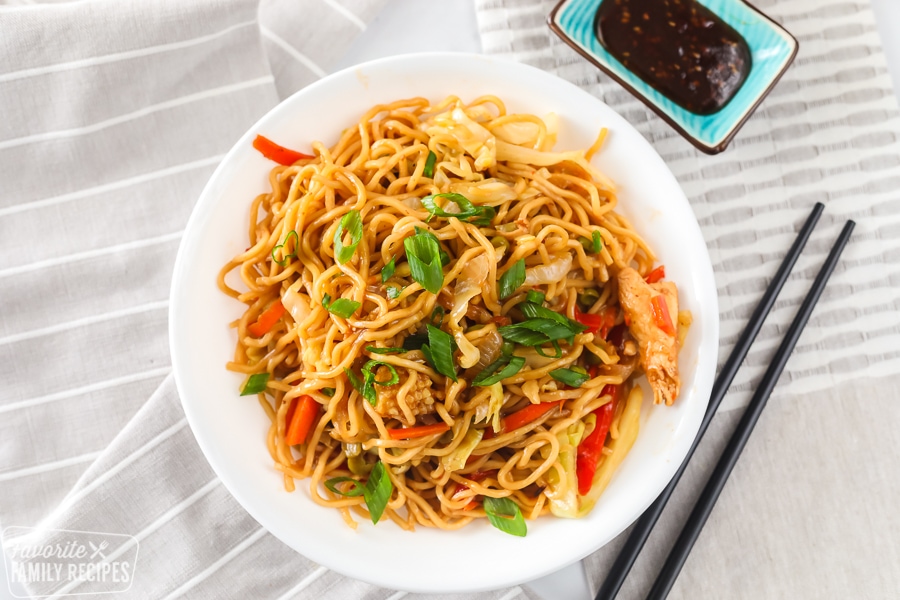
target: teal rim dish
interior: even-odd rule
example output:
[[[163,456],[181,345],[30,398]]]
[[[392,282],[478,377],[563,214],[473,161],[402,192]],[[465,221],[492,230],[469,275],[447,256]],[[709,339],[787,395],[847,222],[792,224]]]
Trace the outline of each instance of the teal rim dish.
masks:
[[[734,96],[719,110],[713,114],[701,115],[685,109],[656,89],[616,59],[603,45],[595,32],[596,15],[602,4],[613,0],[561,0],[549,15],[548,24],[555,33],[587,59],[622,85],[666,121],[697,148],[709,154],[715,154],[724,150],[740,128],[775,85],[796,56],[799,46],[797,40],[785,29],[754,7],[742,0],[696,0],[734,30],[745,40],[750,51],[751,62],[746,78]]]

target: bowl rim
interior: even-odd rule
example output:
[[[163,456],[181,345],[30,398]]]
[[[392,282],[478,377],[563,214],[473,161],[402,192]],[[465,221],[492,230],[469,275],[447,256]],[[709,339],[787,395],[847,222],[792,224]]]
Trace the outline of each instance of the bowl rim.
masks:
[[[693,441],[708,403],[718,348],[708,347],[703,353],[709,364],[699,362],[695,368],[695,401],[704,405],[695,416],[692,412],[682,420],[687,435],[681,436],[665,450],[669,458],[660,467],[667,476],[659,478],[645,502],[633,504],[629,518],[616,525],[615,532],[607,538],[578,544],[578,549],[547,568],[537,567],[526,573],[497,577],[489,581],[470,581],[457,577],[452,581],[453,589],[418,583],[409,584],[382,574],[362,574],[344,565],[325,560],[321,551],[306,548],[302,551],[272,516],[265,514],[251,497],[251,491],[240,486],[238,476],[217,452],[213,438],[204,432],[207,427],[200,404],[186,395],[188,376],[180,366],[184,361],[180,345],[186,310],[180,298],[185,285],[195,231],[209,218],[208,211],[218,192],[217,183],[228,178],[231,167],[245,155],[255,134],[264,131],[269,121],[279,121],[279,113],[297,96],[311,94],[341,78],[365,79],[364,69],[403,67],[404,63],[424,60],[477,61],[553,82],[565,91],[589,97],[611,113],[609,118],[616,120],[642,141],[653,154],[647,156],[662,167],[689,211],[690,206],[683,191],[660,156],[637,130],[606,104],[569,82],[540,69],[504,58],[471,53],[427,52],[386,57],[352,66],[332,74],[303,88],[274,106],[259,119],[239,138],[214,171],[201,193],[190,217],[177,254],[170,293],[169,320],[169,341],[174,377],[180,400],[192,432],[205,458],[229,493],[249,515],[275,537],[300,554],[340,574],[377,585],[413,592],[475,592],[515,585],[549,574],[580,560],[625,530],[652,502],[670,481]],[[703,299],[714,316],[709,318],[709,330],[703,336],[719,341],[718,297],[708,252],[697,281],[699,285],[712,291],[712,296]],[[699,226],[694,217],[689,227],[695,228],[702,243]]]
[[[576,0],[559,0],[547,17],[547,25],[558,37],[592,64],[610,77],[651,110],[697,149],[709,155],[714,155],[723,152],[778,83],[793,62],[799,50],[799,42],[788,30],[765,13],[746,0],[732,0],[744,5],[761,16],[764,21],[790,41],[791,51],[783,64],[741,117],[733,123],[728,132],[718,143],[711,145],[705,143],[693,135],[674,118],[663,110],[660,106],[620,76],[616,71],[597,59],[595,55],[578,44],[558,23],[557,16],[565,5]],[[598,5],[607,0],[599,0]],[[630,70],[623,66],[624,70]]]

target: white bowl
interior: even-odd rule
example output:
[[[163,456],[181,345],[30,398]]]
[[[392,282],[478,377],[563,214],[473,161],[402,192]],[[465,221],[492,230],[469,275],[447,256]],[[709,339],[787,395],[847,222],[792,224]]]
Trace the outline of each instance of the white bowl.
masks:
[[[418,54],[378,60],[339,72],[307,87],[275,107],[239,139],[212,176],[192,213],[177,257],[170,303],[170,342],[176,382],[188,420],[207,459],[227,488],[248,512],[271,533],[303,555],[340,573],[389,588],[422,592],[461,592],[500,588],[543,576],[586,556],[608,542],[634,521],[668,483],[692,443],[707,405],[717,359],[718,311],[712,268],[701,233],[688,202],[670,171],[644,138],[608,106],[573,85],[535,68],[484,56],[456,54]],[[666,265],[667,278],[677,282],[682,305],[693,312],[694,322],[680,355],[683,389],[674,407],[656,406],[646,399],[638,440],[592,512],[580,521],[548,516],[529,522],[527,538],[507,536],[483,521],[451,533],[422,527],[407,533],[390,522],[361,522],[356,532],[347,527],[336,510],[319,507],[308,496],[308,481],[299,481],[296,492],[287,494],[265,446],[268,421],[255,398],[238,396],[241,377],[223,368],[232,355],[237,336],[227,324],[241,315],[244,306],[218,291],[215,278],[222,265],[247,246],[248,210],[254,196],[268,190],[267,176],[273,165],[252,148],[252,138],[259,132],[286,146],[302,150],[318,139],[329,145],[374,104],[418,95],[436,101],[451,93],[469,100],[488,93],[500,96],[511,112],[558,113],[560,120],[559,150],[588,148],[601,127],[609,128],[609,137],[594,163],[618,184],[619,207]]]

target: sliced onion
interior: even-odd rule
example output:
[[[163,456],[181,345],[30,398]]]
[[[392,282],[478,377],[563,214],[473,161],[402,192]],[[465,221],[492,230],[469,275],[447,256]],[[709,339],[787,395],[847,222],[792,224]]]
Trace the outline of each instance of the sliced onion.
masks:
[[[534,147],[537,141],[541,131],[540,125],[532,121],[511,121],[492,128],[491,131],[498,139],[508,143],[521,146]]]
[[[573,260],[571,254],[567,253],[563,255],[554,257],[550,264],[526,269],[526,274],[525,285],[530,286],[555,283],[561,281],[566,278],[571,268]]]
[[[517,194],[510,184],[494,179],[487,179],[479,182],[461,182],[450,184],[451,191],[461,194],[474,203],[478,205],[498,205],[504,202],[517,199]]]
[[[303,282],[300,278],[282,294],[282,304],[292,317],[296,323],[302,323],[311,313],[310,305],[311,301],[308,295],[300,292]]]
[[[503,340],[496,328],[491,328],[489,333],[482,336],[478,341],[477,348],[480,354],[480,358],[473,368],[475,376],[499,358],[503,344]]]
[[[482,287],[486,281],[489,269],[489,262],[485,254],[481,254],[467,263],[460,273],[455,285],[453,305],[450,315],[450,320],[457,325],[467,312],[469,300],[482,293]]]

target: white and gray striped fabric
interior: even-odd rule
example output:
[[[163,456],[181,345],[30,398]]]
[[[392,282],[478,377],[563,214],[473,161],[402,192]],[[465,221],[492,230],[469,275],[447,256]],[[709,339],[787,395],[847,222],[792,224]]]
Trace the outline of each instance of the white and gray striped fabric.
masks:
[[[0,525],[131,534],[140,546],[132,587],[119,598],[399,598],[405,595],[342,577],[305,559],[264,531],[223,488],[203,457],[185,421],[171,376],[167,344],[167,297],[175,254],[193,202],[224,153],[251,124],[282,98],[326,73],[384,3],[380,0],[204,0],[86,1],[48,5],[0,6],[0,333]],[[32,594],[100,592],[90,584],[59,586],[53,582],[28,588]],[[486,599],[527,597],[520,587],[482,595]]]
[[[172,264],[186,219],[205,181],[234,140],[281,98],[323,74],[384,3],[379,0],[102,0],[38,5],[19,0],[0,10],[0,376],[0,525],[127,533],[141,544],[133,585],[124,597],[397,599],[405,595],[351,580],[313,564],[260,529],[218,482],[189,432],[169,372],[165,315]],[[892,502],[900,495],[891,457],[900,437],[891,427],[900,417],[894,386],[865,380],[893,373],[899,364],[898,269],[898,114],[866,2],[789,0],[763,3],[800,38],[802,51],[792,71],[726,154],[712,158],[698,155],[622,91],[596,74],[550,35],[543,22],[551,4],[518,0],[476,0],[485,50],[526,60],[582,84],[626,115],[658,147],[690,196],[713,255],[723,308],[723,349],[730,343],[791,236],[791,231],[813,200],[826,200],[828,213],[750,361],[758,368],[736,384],[737,398],[745,397],[844,217],[857,216],[861,226],[786,375],[769,423],[740,465],[672,598],[890,597],[900,586],[900,524]],[[670,540],[736,414],[720,417],[654,540]],[[658,543],[641,558],[624,598],[645,593],[666,544]],[[603,575],[615,544],[585,561],[593,580]],[[485,600],[530,597],[525,587],[473,596]],[[30,590],[69,593],[97,591],[88,586]],[[714,568],[725,555],[729,572]]]

